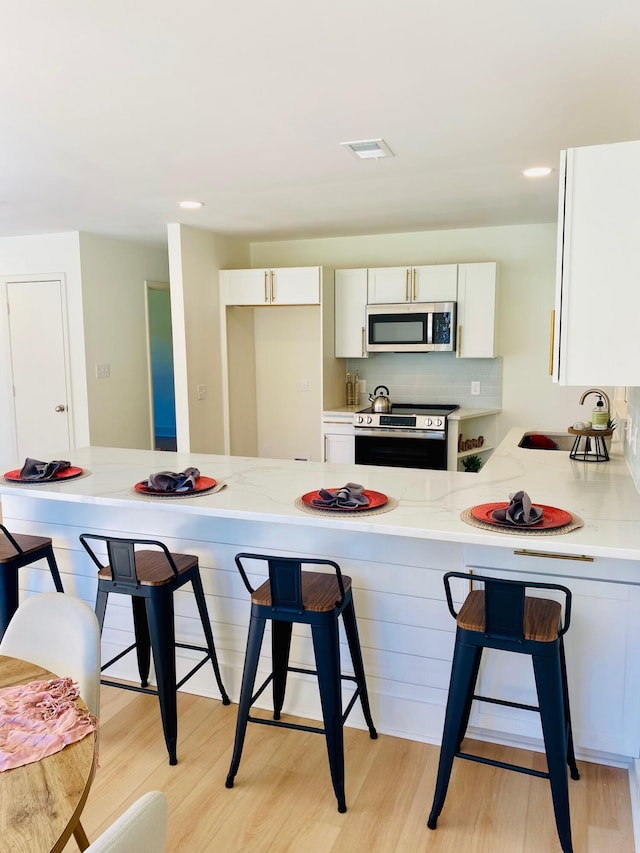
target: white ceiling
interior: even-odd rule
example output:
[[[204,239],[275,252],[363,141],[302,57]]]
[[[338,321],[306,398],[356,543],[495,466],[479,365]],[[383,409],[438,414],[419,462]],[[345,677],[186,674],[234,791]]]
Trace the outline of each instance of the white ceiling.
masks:
[[[254,240],[375,233],[554,221],[558,175],[537,181],[524,180],[520,170],[539,163],[557,167],[561,148],[640,138],[640,2],[636,0],[484,0],[323,0],[319,4],[298,0],[108,0],[0,0],[0,236],[78,230],[153,242],[166,241],[166,223],[177,221]],[[386,161],[357,161],[338,143],[382,136],[397,156]],[[176,202],[186,197],[201,200],[207,205],[197,213],[178,210]]]

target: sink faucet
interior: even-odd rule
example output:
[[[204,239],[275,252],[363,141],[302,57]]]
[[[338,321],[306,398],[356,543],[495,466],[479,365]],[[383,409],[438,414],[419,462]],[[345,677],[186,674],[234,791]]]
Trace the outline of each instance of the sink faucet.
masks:
[[[596,394],[605,399],[607,412],[611,412],[610,401],[609,396],[603,391],[597,388],[593,388],[583,393],[580,398],[579,403],[584,404],[585,400],[588,396],[592,394]]]

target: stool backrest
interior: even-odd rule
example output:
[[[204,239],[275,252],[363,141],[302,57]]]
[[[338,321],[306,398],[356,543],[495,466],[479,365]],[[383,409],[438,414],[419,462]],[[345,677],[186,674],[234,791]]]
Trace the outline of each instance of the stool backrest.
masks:
[[[137,576],[135,550],[136,546],[150,546],[163,552],[176,577],[180,574],[172,557],[165,544],[156,540],[130,539],[94,534],[81,534],[79,538],[82,544],[100,571],[106,567],[86,540],[95,540],[104,542],[106,546],[109,568],[110,566],[113,581],[122,587],[136,588],[140,585]]]
[[[242,560],[259,560],[267,562],[271,592],[272,609],[276,611],[301,614],[305,611],[302,595],[302,565],[329,566],[335,570],[340,596],[337,606],[341,606],[345,598],[345,591],[341,571],[339,565],[333,561],[325,559],[280,557],[249,553],[240,553],[235,556],[235,561],[245,585],[250,593],[256,592],[249,582]]]
[[[485,636],[492,639],[509,639],[523,643],[525,636],[524,626],[526,589],[538,589],[561,592],[564,597],[564,616],[563,623],[558,632],[559,637],[565,634],[570,624],[572,595],[568,588],[557,584],[511,580],[484,576],[473,573],[448,572],[443,577],[448,607],[453,617],[457,618],[458,614],[453,604],[450,581],[451,578],[458,578],[474,582],[482,582],[484,586],[484,596]]]

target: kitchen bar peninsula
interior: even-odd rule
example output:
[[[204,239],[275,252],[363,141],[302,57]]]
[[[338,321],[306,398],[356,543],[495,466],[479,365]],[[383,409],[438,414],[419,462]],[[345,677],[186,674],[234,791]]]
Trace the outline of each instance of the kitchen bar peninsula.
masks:
[[[198,554],[225,685],[237,702],[250,605],[233,559],[238,550],[333,558],[351,576],[375,723],[380,732],[439,744],[447,692],[455,626],[445,605],[442,575],[447,570],[474,570],[567,584],[575,595],[572,622],[566,640],[575,743],[579,757],[634,766],[640,752],[640,521],[640,498],[618,447],[609,462],[600,464],[571,461],[567,452],[518,448],[524,429],[511,431],[480,473],[334,465],[291,461],[103,448],[80,449],[72,452],[72,462],[89,473],[73,481],[36,485],[1,483],[3,521],[12,531],[52,536],[66,590],[94,604],[96,574],[77,538],[82,531],[162,539],[172,550]],[[469,526],[459,516],[470,506],[509,499],[510,493],[525,489],[534,502],[567,510],[583,519],[584,526],[563,535],[504,534]],[[350,480],[397,499],[393,511],[370,515],[309,514],[295,507],[296,498],[321,487],[339,487]],[[537,714],[484,704],[472,710],[472,734],[535,747],[542,742]],[[190,465],[228,486],[222,491],[189,498],[157,498],[138,495],[132,487],[159,469],[179,471]],[[479,693],[507,696],[524,703],[534,702],[534,678],[497,653],[482,668]],[[131,624],[128,599],[112,595],[103,637],[104,655],[111,655],[130,642]],[[318,719],[320,715],[315,679],[292,675],[288,712]],[[198,640],[200,631],[192,595],[177,593],[177,636],[188,643]],[[299,628],[292,645],[292,665],[308,666],[312,659],[311,640]],[[47,570],[21,570],[21,593],[50,588]],[[212,674],[203,669],[188,683],[191,691],[218,697]],[[122,660],[118,675],[135,680],[135,661]],[[352,724],[365,726],[353,709]],[[462,600],[466,590],[460,586],[455,593]],[[181,658],[178,671],[189,663]]]

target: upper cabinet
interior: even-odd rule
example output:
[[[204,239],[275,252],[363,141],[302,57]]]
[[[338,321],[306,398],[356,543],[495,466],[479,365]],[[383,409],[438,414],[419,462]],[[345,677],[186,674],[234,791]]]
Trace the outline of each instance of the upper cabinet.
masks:
[[[368,304],[379,304],[411,302],[439,302],[456,300],[457,278],[457,265],[453,264],[405,267],[369,268],[368,273]]]
[[[346,269],[335,271],[335,355],[339,358],[361,358],[368,357],[366,350],[365,330],[368,280],[368,269]]]
[[[496,310],[497,264],[493,262],[458,264],[457,317],[457,354],[459,358],[492,358],[496,356]]]
[[[569,149],[561,155],[556,302],[552,339],[550,365],[555,381],[567,385],[640,385],[640,350],[637,319],[640,315],[640,203],[640,141]]]
[[[227,305],[289,305],[320,304],[321,271],[319,267],[304,267],[298,268],[230,270],[220,272],[220,280],[223,302]]]

